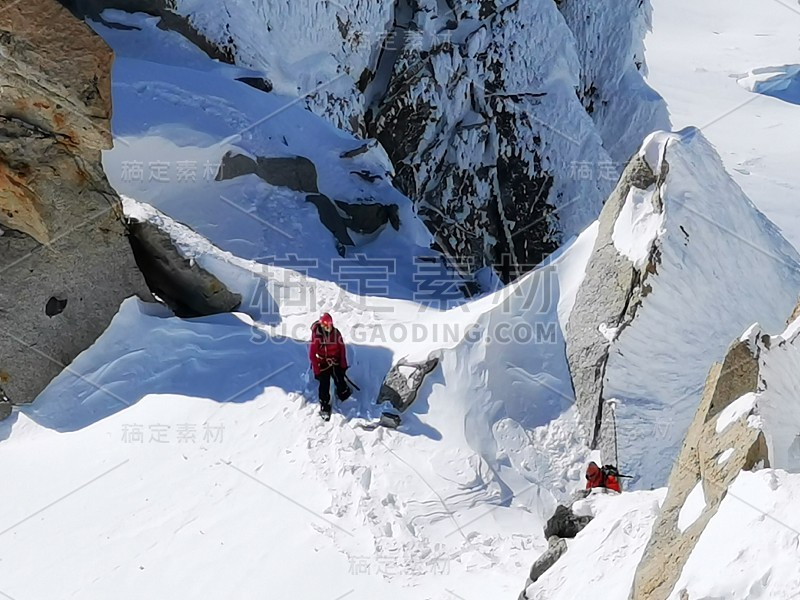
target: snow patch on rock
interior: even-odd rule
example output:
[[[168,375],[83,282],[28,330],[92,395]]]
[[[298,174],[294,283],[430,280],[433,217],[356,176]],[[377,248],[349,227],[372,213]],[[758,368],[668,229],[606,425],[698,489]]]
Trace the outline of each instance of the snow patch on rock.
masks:
[[[726,428],[743,416],[751,412],[755,407],[758,396],[754,393],[747,393],[733,402],[722,411],[717,419],[715,429],[718,434],[722,433]]]
[[[728,459],[732,456],[735,451],[735,448],[729,448],[720,454],[717,460],[717,464],[721,465],[728,461]]]
[[[619,327],[611,327],[604,323],[602,323],[598,328],[599,331],[609,342],[613,342],[617,337],[619,333]]]
[[[685,531],[699,518],[706,506],[706,501],[703,486],[703,482],[701,479],[695,486],[689,494],[679,514],[678,521],[678,527],[681,532]]]
[[[663,160],[666,154],[667,145],[676,138],[675,134],[665,131],[655,131],[646,137],[639,151],[639,156],[643,157],[654,173],[660,173]]]
[[[618,251],[632,261],[637,268],[642,268],[648,260],[653,246],[659,235],[664,234],[664,214],[654,204],[655,185],[643,191],[632,186],[614,228],[612,239]]]

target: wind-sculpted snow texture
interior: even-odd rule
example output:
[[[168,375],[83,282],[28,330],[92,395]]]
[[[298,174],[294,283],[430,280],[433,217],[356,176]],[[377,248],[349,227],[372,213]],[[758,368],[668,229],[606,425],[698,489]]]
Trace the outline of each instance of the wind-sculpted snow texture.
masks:
[[[438,244],[467,273],[491,263],[506,281],[526,272],[594,219],[618,174],[618,167],[638,147],[646,133],[667,125],[663,103],[642,81],[641,41],[647,22],[648,4],[594,7],[589,3],[566,3],[560,8],[550,0],[526,2],[439,2],[429,0],[338,3],[303,0],[291,3],[261,0],[206,2],[199,0],[178,0],[176,9],[200,31],[236,59],[237,64],[262,72],[274,91],[304,100],[307,106],[343,129],[379,139],[393,160],[398,188],[413,199]],[[599,39],[613,31],[613,43],[598,49]]]
[[[575,38],[581,65],[580,77],[581,81],[580,96],[584,106],[595,122],[605,147],[615,162],[624,164],[651,131],[669,127],[669,118],[665,102],[643,79],[647,73],[643,40],[651,25],[651,8],[649,0],[562,0],[557,4]]]

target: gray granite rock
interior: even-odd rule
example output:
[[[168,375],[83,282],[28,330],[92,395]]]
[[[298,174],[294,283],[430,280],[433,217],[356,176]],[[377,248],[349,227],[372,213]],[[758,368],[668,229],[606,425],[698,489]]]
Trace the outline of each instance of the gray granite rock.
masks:
[[[54,0],[30,0],[0,9],[0,53],[4,56],[0,77],[0,228],[0,366],[0,384],[12,404],[29,403],[63,369],[104,331],[123,300],[135,294],[147,300],[151,297],[132,254],[117,195],[107,182],[101,163],[101,150],[111,147],[110,119],[111,107],[110,73],[113,54],[100,37]]]
[[[402,360],[395,364],[387,374],[382,384],[377,400],[378,404],[389,402],[396,410],[401,412],[407,409],[414,402],[426,376],[438,366],[439,361],[438,357],[431,357],[427,360],[422,362],[413,362]]]
[[[633,319],[642,296],[647,293],[646,279],[649,271],[655,268],[657,255],[641,269],[637,269],[632,262],[615,248],[612,238],[614,227],[631,188],[647,189],[659,179],[644,159],[637,155],[631,161],[623,173],[615,189],[604,206],[599,219],[599,229],[593,252],[586,269],[586,275],[578,291],[575,304],[568,323],[566,339],[567,353],[576,400],[576,404],[592,448],[601,448],[606,456],[613,456],[613,436],[610,431],[610,418],[604,408],[603,382],[610,342],[600,331],[601,324],[623,328]],[[653,203],[660,207],[660,199],[657,191]],[[663,178],[668,167],[664,160]]]

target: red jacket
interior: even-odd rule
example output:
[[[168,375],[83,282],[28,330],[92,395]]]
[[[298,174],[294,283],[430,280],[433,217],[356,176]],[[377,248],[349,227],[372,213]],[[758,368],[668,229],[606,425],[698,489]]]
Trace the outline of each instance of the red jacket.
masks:
[[[605,474],[596,463],[591,462],[587,468],[586,475],[587,482],[586,486],[586,490],[598,487],[603,487],[617,492],[621,492],[621,488],[618,479],[611,474]]]
[[[345,369],[348,368],[346,353],[346,348],[343,339],[339,330],[333,327],[330,332],[325,332],[317,321],[312,326],[312,337],[309,352],[309,357],[315,376],[318,376],[323,371],[335,365]]]

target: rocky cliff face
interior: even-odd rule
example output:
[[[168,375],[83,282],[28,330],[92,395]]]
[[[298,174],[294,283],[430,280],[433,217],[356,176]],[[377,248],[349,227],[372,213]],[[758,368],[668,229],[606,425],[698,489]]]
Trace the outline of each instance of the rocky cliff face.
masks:
[[[204,3],[176,0],[170,3],[141,0],[141,8],[162,15],[165,27],[195,30],[223,56],[261,73],[260,88],[303,99],[308,107],[343,129],[379,139],[395,164],[397,186],[414,201],[437,242],[464,273],[492,264],[505,281],[524,273],[595,218],[619,173],[618,166],[639,146],[644,132],[668,125],[662,101],[643,83],[640,45],[649,10],[647,3],[627,1],[623,5],[583,2],[436,2],[432,0],[358,0],[349,4],[226,0]],[[129,1],[72,0],[96,10],[98,4],[131,9]]]
[[[572,35],[553,3],[491,2],[464,4],[443,12],[435,2],[418,2],[408,22],[400,25],[409,32],[394,65],[389,85],[371,120],[371,131],[388,151],[397,171],[396,184],[417,202],[420,212],[442,248],[468,271],[491,264],[507,282],[530,269],[557,248],[563,237],[578,233],[594,218],[615,177],[578,177],[575,165],[612,163],[577,96],[579,62],[573,48],[564,42]]]
[[[718,424],[723,411],[747,394],[753,395],[759,387],[759,368],[758,347],[740,340],[730,348],[723,362],[715,364],[710,371],[698,411],[688,431],[682,448],[669,479],[667,495],[653,529],[652,535],[636,573],[631,600],[658,600],[667,598],[706,525],[716,513],[730,485],[741,471],[770,466],[764,433],[751,418],[752,408],[740,411],[728,426],[721,428]]]
[[[110,120],[111,110],[110,73],[113,54],[103,41],[54,0],[16,2],[0,10],[0,50],[4,58],[0,71],[0,229],[0,321],[0,384],[12,403],[30,402],[64,366],[103,332],[122,300],[133,294],[150,296],[134,261],[122,219],[118,196],[108,184],[101,165],[101,150],[111,146]]]
[[[678,134],[655,134],[632,161],[601,213],[599,234],[569,321],[566,342],[577,403],[592,446],[603,450],[603,461],[620,462],[621,472],[631,471],[636,474],[635,487],[664,484],[699,404],[707,362],[724,358],[727,342],[756,318],[777,330],[795,304],[800,285],[800,258],[771,223],[757,211],[726,173],[715,152],[696,130],[686,130]],[[617,399],[616,419],[612,419],[609,400]],[[615,457],[615,441],[621,456]]]
[[[643,156],[635,156],[624,171],[616,188],[607,201],[599,219],[598,237],[570,318],[567,340],[567,354],[578,405],[592,448],[602,447],[605,457],[613,456],[613,425],[608,410],[604,411],[606,399],[603,388],[610,351],[614,338],[603,325],[616,328],[615,333],[632,322],[644,295],[648,294],[647,277],[654,272],[655,245],[647,249],[647,263],[637,265],[619,251],[613,243],[614,227],[632,191],[653,189],[653,195],[646,200],[659,215],[663,210],[659,188],[668,169],[667,163],[662,164],[660,176],[656,175]]]
[[[583,105],[594,121],[606,149],[615,163],[625,164],[644,138],[653,130],[666,126],[669,122],[665,103],[644,81],[643,76],[646,72],[644,45],[645,34],[650,29],[651,3],[638,0],[562,0],[556,3],[574,36],[581,66],[579,96]]]
[[[800,320],[794,319],[783,333],[770,337],[756,324],[731,346],[723,362],[712,366],[697,414],[689,429],[680,454],[670,476],[668,493],[643,558],[637,569],[632,595],[633,600],[653,600],[682,597],[685,592],[680,582],[693,583],[684,571],[689,559],[742,472],[772,467],[791,473],[800,473],[800,408],[796,394],[800,380]],[[781,518],[767,511],[767,499],[761,499],[756,506],[733,493],[737,501],[780,522]],[[742,529],[741,534],[746,537],[756,533]],[[777,479],[770,488],[774,491],[779,488]],[[700,504],[691,496],[703,498]],[[775,513],[785,509],[773,506]]]

